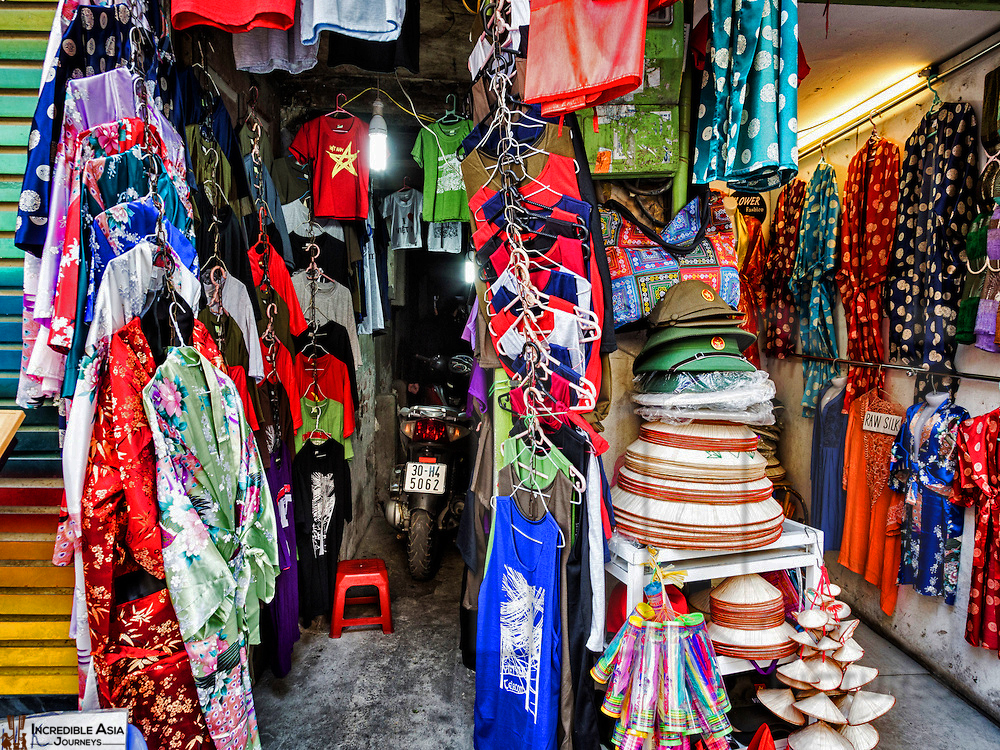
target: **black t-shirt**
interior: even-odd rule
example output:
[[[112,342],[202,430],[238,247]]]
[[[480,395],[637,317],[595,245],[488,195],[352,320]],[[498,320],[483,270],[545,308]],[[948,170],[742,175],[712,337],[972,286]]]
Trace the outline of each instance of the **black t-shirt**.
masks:
[[[344,456],[343,446],[331,439],[318,446],[308,440],[295,457],[292,466],[292,477],[298,559],[300,615],[307,624],[317,615],[330,615],[334,596],[339,551],[343,536],[343,524],[352,520],[352,500],[350,468]]]

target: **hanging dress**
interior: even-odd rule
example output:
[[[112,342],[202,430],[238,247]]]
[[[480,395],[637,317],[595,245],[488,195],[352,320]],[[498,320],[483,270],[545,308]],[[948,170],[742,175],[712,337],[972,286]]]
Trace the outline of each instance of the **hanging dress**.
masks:
[[[907,141],[902,161],[896,235],[887,270],[886,310],[889,321],[889,361],[927,367],[936,372],[952,372],[957,343],[955,326],[965,269],[961,256],[967,233],[976,214],[977,150],[977,121],[972,105],[965,103],[943,103],[938,110],[927,114]],[[928,377],[917,379],[917,393],[920,398],[931,389]]]
[[[732,188],[753,191],[773,190],[786,184],[798,173],[797,121],[798,67],[798,17],[796,0],[709,0],[709,13],[711,17],[710,63],[706,63],[701,89],[692,182],[702,184],[717,180],[727,181]]]
[[[498,750],[510,748],[531,748],[535,750],[554,750],[559,713],[559,696],[562,628],[559,613],[559,546],[562,534],[556,521],[547,512],[537,523],[526,519],[509,496],[497,496],[495,502],[485,573],[481,586],[478,604],[474,746],[478,750]]]
[[[1000,624],[1000,411],[995,410],[964,422],[959,429],[958,462],[959,478],[954,500],[961,505],[974,507],[975,511],[975,528],[972,570],[965,639],[969,644],[1000,652],[1000,636],[997,631]]]
[[[780,192],[773,218],[770,244],[767,250],[762,277],[762,305],[764,312],[763,352],[770,357],[784,358],[795,353],[793,334],[797,321],[795,302],[788,286],[796,261],[799,245],[799,232],[806,191],[806,182],[796,179],[788,183]]]
[[[819,164],[808,186],[800,230],[800,244],[789,286],[798,311],[803,355],[837,358],[837,346],[833,315],[835,300],[835,288],[834,277],[839,246],[837,236],[840,205],[834,168],[824,161]],[[821,388],[839,371],[833,363],[803,361],[804,387],[802,401],[802,415],[807,418],[813,416]]]
[[[824,549],[829,550],[840,550],[844,525],[846,493],[842,483],[848,416],[843,410],[846,390],[836,395],[824,406],[818,409],[813,428],[810,478],[812,491],[811,502],[811,524],[824,532]],[[820,395],[820,404],[827,391],[832,385],[824,389]]]
[[[959,425],[969,417],[968,411],[949,400],[935,408],[924,402],[916,403],[908,409],[901,431],[892,448],[889,485],[905,496],[890,508],[888,523],[890,529],[899,528],[901,542],[900,585],[913,585],[915,590],[927,596],[944,596],[948,606],[955,603],[965,510],[951,502],[952,486],[956,475],[958,455],[956,449]],[[924,411],[934,409],[923,425],[920,436],[913,433]]]
[[[899,148],[884,138],[873,143],[869,140],[851,160],[846,181],[841,232],[841,261],[836,278],[844,305],[847,333],[847,358],[859,361],[884,362],[884,348],[882,340],[882,302],[888,259],[894,235],[899,193]],[[849,367],[844,407],[849,408],[853,399],[874,387],[884,387],[884,377],[880,369]]]

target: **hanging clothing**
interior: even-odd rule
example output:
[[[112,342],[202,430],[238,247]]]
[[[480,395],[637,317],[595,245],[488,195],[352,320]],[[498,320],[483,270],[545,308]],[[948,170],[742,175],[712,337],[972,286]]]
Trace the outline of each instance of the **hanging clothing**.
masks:
[[[767,252],[762,279],[762,304],[765,320],[763,350],[766,355],[780,359],[795,353],[793,334],[798,322],[795,301],[788,285],[797,261],[800,235],[799,231],[805,199],[806,185],[804,181],[796,179],[788,183],[780,192],[775,210],[772,224],[770,245]]]
[[[788,283],[798,311],[803,354],[833,358],[837,357],[837,344],[834,323],[835,287],[834,278],[839,245],[837,236],[840,206],[834,167],[821,161],[809,183],[805,200],[800,231],[800,243],[793,270]],[[838,368],[832,363],[803,361],[804,387],[802,401],[802,415],[809,418],[814,414],[820,390],[837,372]]]
[[[975,508],[974,552],[972,558],[972,572],[965,638],[969,644],[1000,652],[1000,636],[997,629],[1000,624],[1000,600],[996,597],[1000,587],[1000,411],[995,410],[964,422],[959,429],[958,460],[959,476],[954,501],[960,505]]]
[[[472,122],[468,119],[446,124],[436,122],[420,130],[411,152],[412,157],[423,170],[424,175],[423,198],[423,219],[429,222],[468,222],[470,218],[468,199],[463,182],[463,173],[458,154],[464,140],[472,130]]]
[[[232,34],[243,32],[258,28],[271,29],[287,29],[292,26],[295,14],[295,0],[252,0],[248,2],[233,3],[222,0],[174,0],[170,5],[171,17],[171,24],[174,30],[182,30],[199,26],[211,26]]]
[[[345,404],[330,398],[316,400],[307,395],[302,396],[301,407],[303,418],[303,426],[295,432],[294,450],[296,454],[300,451],[309,435],[314,432],[324,433],[342,445],[345,460],[349,461],[354,458],[353,442],[345,427]]]
[[[157,498],[164,541],[163,555],[167,584],[199,689],[199,700],[217,750],[259,750],[260,745],[250,682],[248,646],[260,643],[260,602],[272,601],[279,568],[277,533],[274,508],[257,449],[231,380],[191,347],[173,347],[143,392],[145,412],[150,422],[157,459]]]
[[[960,256],[971,223],[976,214],[977,143],[978,127],[973,107],[966,103],[945,103],[924,117],[906,143],[902,163],[896,235],[888,266],[886,311],[889,322],[889,360],[927,368],[937,372],[952,372],[956,347],[955,324],[965,268]],[[919,398],[931,389],[928,378],[918,377],[916,388]]]
[[[289,147],[291,155],[301,163],[310,163],[312,170],[312,187],[313,213],[318,218],[327,218],[347,221],[367,218],[369,207],[369,177],[368,126],[356,117],[339,117],[331,114],[315,118],[302,126]]]
[[[798,17],[796,0],[708,0],[711,23],[710,65],[706,65],[702,80],[693,167],[693,182],[701,184],[723,179],[733,188],[757,192],[772,190],[788,183],[798,172],[797,121],[798,67]]]
[[[884,362],[884,350],[882,339],[882,303],[888,259],[895,232],[899,192],[899,148],[884,138],[873,143],[868,140],[850,162],[845,190],[841,236],[841,261],[836,278],[844,305],[847,330],[847,359],[868,362]],[[844,407],[848,408],[855,397],[875,387],[884,387],[885,381],[882,371],[869,368],[849,368]]]
[[[976,328],[978,312],[988,268],[986,261],[986,243],[987,231],[991,221],[991,213],[981,213],[974,219],[966,238],[967,275],[960,302],[956,325],[956,339],[959,344],[971,345],[977,342]]]
[[[947,605],[954,605],[957,586],[965,510],[951,502],[952,486],[956,475],[958,456],[956,449],[959,425],[969,417],[968,411],[947,399],[935,408],[922,401],[908,408],[899,436],[893,445],[889,479],[890,487],[906,496],[894,503],[889,512],[889,528],[899,528],[901,543],[900,585],[912,584],[916,591],[927,596],[943,596]],[[914,434],[926,411],[930,411],[919,435]]]
[[[383,204],[383,216],[388,222],[391,247],[396,250],[422,247],[421,226],[423,215],[423,197],[421,192],[410,188],[405,188],[388,195]]]
[[[739,272],[739,297],[737,309],[745,315],[740,327],[757,337],[759,328],[758,319],[759,312],[762,308],[761,299],[763,276],[762,266],[766,249],[766,245],[761,222],[756,218],[744,216],[741,212],[737,212],[737,256]],[[756,340],[742,353],[758,369],[761,365],[758,344]]]
[[[332,611],[339,554],[343,536],[343,525],[352,521],[352,494],[350,469],[341,444],[334,440],[327,440],[319,445],[307,440],[295,457],[293,463],[293,491],[298,554],[300,616],[307,625],[318,615],[329,616]]]
[[[402,67],[415,74],[419,73],[420,31],[419,0],[406,0],[400,33],[397,39],[388,41],[373,41],[331,31],[329,37],[327,66],[332,68],[338,65],[349,64],[370,72],[392,73],[398,68]]]
[[[301,309],[313,314],[311,305],[314,305],[316,325],[322,326],[330,322],[334,322],[344,327],[348,333],[351,349],[356,367],[361,364],[361,356],[353,305],[350,290],[341,284],[320,279],[316,280],[315,295],[313,295],[310,281],[305,270],[294,274],[291,278]]]
[[[811,486],[811,525],[824,532],[824,550],[840,550],[844,527],[846,496],[843,480],[845,457],[845,439],[847,432],[848,414],[843,411],[846,393],[842,390],[824,406],[818,409],[813,427],[810,480]],[[822,403],[824,397],[834,385],[827,385],[820,394],[818,403]]]
[[[275,584],[275,595],[272,601],[265,605],[264,630],[270,635],[262,641],[268,644],[270,668],[277,678],[283,677],[291,671],[292,649],[300,637],[297,556],[292,488],[292,457],[286,444],[280,443],[271,455],[266,474],[276,520],[279,571]]]
[[[888,523],[889,509],[902,501],[902,496],[889,485],[889,463],[895,437],[863,428],[865,415],[869,412],[903,417],[905,410],[899,404],[883,399],[875,389],[856,398],[849,409],[844,456],[843,487],[846,491],[846,497],[842,539],[838,562],[849,570],[864,576],[865,580],[879,588],[881,609],[889,616],[893,614],[897,599],[900,558],[900,541],[898,525]]]
[[[310,70],[315,67],[318,61],[319,44],[306,45],[302,43],[300,9],[296,3],[294,21],[291,27],[284,29],[258,28],[242,33],[233,33],[233,47],[234,59],[237,69],[257,74],[264,74],[279,70],[286,71],[294,75]]]
[[[537,521],[527,520],[511,497],[499,496],[495,501],[484,579],[480,590],[478,606],[474,743],[476,750],[489,750],[513,747],[553,750],[557,747],[556,732],[559,715],[562,626],[559,614],[559,546],[562,535],[559,526],[548,512]]]
[[[348,0],[306,0],[300,6],[302,21],[302,44],[318,44],[320,31],[331,31],[358,38],[381,42],[393,41],[399,37],[406,10],[405,0],[383,0],[361,3]]]
[[[985,229],[985,262],[980,266],[982,283],[974,327],[976,348],[991,352],[1000,352],[1000,345],[996,342],[998,327],[997,323],[1000,312],[1000,206],[996,206]],[[971,261],[967,267],[972,268]]]

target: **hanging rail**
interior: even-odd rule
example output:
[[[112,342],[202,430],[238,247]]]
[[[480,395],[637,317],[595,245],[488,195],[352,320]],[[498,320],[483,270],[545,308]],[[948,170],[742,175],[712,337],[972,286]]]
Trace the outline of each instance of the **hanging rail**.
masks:
[[[874,369],[885,369],[906,372],[908,376],[923,375],[996,383],[1000,383],[1000,376],[976,373],[946,372],[935,371],[921,366],[892,363],[877,363],[838,358],[833,358],[795,353],[789,356],[808,361],[823,362],[852,367],[860,367]]]

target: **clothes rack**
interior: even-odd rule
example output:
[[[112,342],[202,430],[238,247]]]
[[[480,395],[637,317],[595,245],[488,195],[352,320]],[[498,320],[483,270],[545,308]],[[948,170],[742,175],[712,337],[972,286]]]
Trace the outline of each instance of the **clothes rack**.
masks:
[[[790,355],[806,361],[826,362],[851,367],[861,367],[877,369],[886,369],[906,372],[909,376],[925,375],[966,380],[973,380],[992,383],[1000,383],[1000,376],[977,373],[947,372],[932,371],[919,366],[906,365],[895,363],[878,363],[839,358],[832,358],[795,353]]]

